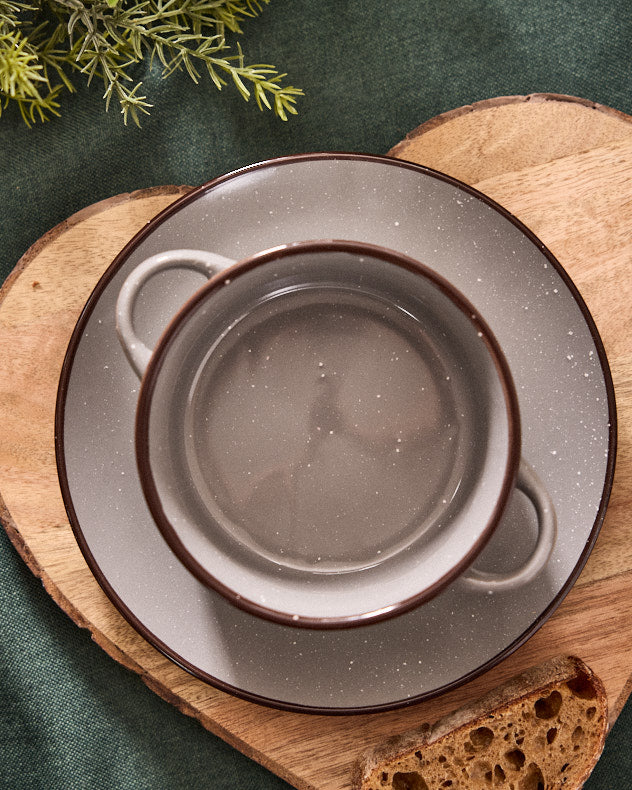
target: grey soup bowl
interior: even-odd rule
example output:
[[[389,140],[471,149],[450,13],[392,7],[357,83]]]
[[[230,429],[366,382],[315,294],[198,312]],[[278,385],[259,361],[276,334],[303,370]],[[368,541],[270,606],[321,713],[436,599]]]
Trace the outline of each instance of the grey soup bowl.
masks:
[[[198,579],[244,610],[280,623],[311,628],[351,627],[386,619],[424,603],[457,578],[471,587],[497,590],[514,588],[533,579],[548,559],[556,538],[556,518],[547,490],[521,456],[519,409],[511,373],[502,351],[482,316],[454,286],[422,263],[397,252],[361,242],[324,239],[285,244],[236,262],[205,250],[172,250],[152,256],[134,269],[121,288],[117,304],[117,330],[128,360],[142,381],[137,408],[135,447],[141,484],[152,517],[173,552]],[[478,572],[472,564],[500,521],[515,486],[529,497],[538,516],[538,544],[525,564],[509,574]],[[135,333],[133,316],[143,285],[157,272],[175,267],[202,271],[209,279],[176,313],[152,351]]]

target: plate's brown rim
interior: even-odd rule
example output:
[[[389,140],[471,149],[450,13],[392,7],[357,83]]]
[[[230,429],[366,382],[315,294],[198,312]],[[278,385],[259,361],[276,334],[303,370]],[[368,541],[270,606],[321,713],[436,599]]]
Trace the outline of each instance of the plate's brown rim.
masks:
[[[509,365],[494,334],[471,302],[448,280],[428,266],[402,253],[366,242],[331,239],[322,239],[284,244],[257,253],[232,265],[215,275],[186,301],[167,325],[155,347],[141,384],[136,414],[135,439],[137,465],[142,489],[152,517],[170,548],[179,559],[203,584],[214,589],[242,610],[280,624],[310,629],[337,629],[358,627],[396,617],[428,601],[444,589],[470,566],[490,539],[503,514],[516,480],[521,454],[520,416],[516,391]],[[187,318],[212,292],[258,266],[297,253],[323,250],[353,253],[377,258],[426,278],[452,302],[472,325],[486,346],[496,369],[504,396],[508,428],[507,445],[503,475],[495,504],[477,540],[451,569],[425,589],[404,599],[379,608],[352,615],[320,617],[291,614],[263,605],[238,593],[228,585],[220,581],[190,553],[165,512],[151,464],[150,429],[151,402],[168,351]]]
[[[113,261],[99,280],[82,310],[70,340],[61,370],[55,414],[55,450],[61,491],[69,520],[79,546],[95,578],[115,607],[137,632],[161,653],[193,676],[241,699],[283,710],[321,715],[345,715],[375,713],[405,707],[440,695],[461,686],[494,667],[524,644],[553,614],[575,583],[593,548],[604,520],[613,482],[616,457],[617,434],[616,405],[613,382],[604,346],[592,316],[581,294],[564,268],[538,237],[524,223],[487,195],[453,177],[419,164],[387,156],[352,152],[314,152],[277,157],[246,166],[217,177],[189,192],[161,211],[133,237]],[[581,311],[596,348],[607,392],[609,420],[608,456],[602,494],[591,532],[573,570],[560,590],[551,602],[529,627],[496,656],[451,682],[416,696],[373,705],[340,707],[314,706],[270,698],[235,687],[208,674],[181,657],[140,622],[119,597],[99,567],[85,540],[73,506],[65,466],[63,435],[65,402],[72,365],[86,323],[105,288],[131,252],[164,221],[204,193],[231,179],[262,169],[322,159],[327,160],[352,160],[386,164],[411,170],[453,185],[487,205],[509,221],[539,249],[558,273]]]

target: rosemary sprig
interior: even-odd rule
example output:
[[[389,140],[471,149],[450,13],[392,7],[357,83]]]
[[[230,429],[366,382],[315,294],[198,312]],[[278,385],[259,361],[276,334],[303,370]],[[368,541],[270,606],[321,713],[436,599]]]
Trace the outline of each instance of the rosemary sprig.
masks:
[[[232,54],[226,40],[227,33],[238,35],[245,19],[255,17],[269,0],[29,0],[0,0],[0,112],[11,101],[16,102],[27,125],[59,114],[59,95],[64,91],[74,92],[73,79],[82,74],[89,84],[96,77],[103,82],[106,111],[114,98],[118,103],[125,123],[130,118],[139,126],[141,113],[147,114],[152,105],[142,91],[142,82],[135,83],[130,74],[131,67],[146,59],[160,61],[164,78],[183,69],[195,83],[199,82],[205,72],[219,91],[231,81],[247,102],[253,94],[259,110],[270,109],[283,121],[297,112],[295,105],[303,90],[281,83],[285,76],[269,64],[247,65],[239,43]]]

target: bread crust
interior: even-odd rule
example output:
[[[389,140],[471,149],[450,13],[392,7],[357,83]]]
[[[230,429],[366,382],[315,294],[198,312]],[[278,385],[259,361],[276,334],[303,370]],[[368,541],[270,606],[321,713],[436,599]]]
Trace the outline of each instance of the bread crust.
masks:
[[[561,775],[559,784],[546,783],[546,790],[554,790],[558,786],[567,790],[578,790],[586,781],[603,750],[607,729],[607,696],[602,682],[582,660],[574,656],[558,656],[527,670],[512,678],[477,701],[469,703],[445,716],[432,725],[426,723],[414,730],[390,738],[361,756],[354,768],[352,786],[355,790],[398,790],[409,787],[405,783],[395,787],[392,778],[396,769],[401,769],[400,776],[408,775],[406,768],[418,770],[422,760],[437,744],[444,744],[447,750],[459,741],[467,742],[467,734],[479,729],[500,735],[494,730],[513,713],[528,711],[535,704],[544,704],[554,692],[562,690],[572,703],[584,700],[589,703],[588,710],[594,709],[590,722],[590,750],[583,748],[574,752],[573,778]],[[458,782],[444,786],[455,788],[465,786],[471,789],[493,787],[511,787],[513,783],[502,781],[502,768],[497,777],[482,779],[480,785],[468,780],[466,786]],[[433,789],[440,784],[428,783],[429,768],[424,771],[424,784],[409,786]],[[537,766],[532,755],[525,754],[525,763],[529,760]],[[547,744],[551,752],[560,747],[561,739],[558,746]],[[578,761],[583,764],[576,769]],[[515,787],[520,787],[516,778]]]

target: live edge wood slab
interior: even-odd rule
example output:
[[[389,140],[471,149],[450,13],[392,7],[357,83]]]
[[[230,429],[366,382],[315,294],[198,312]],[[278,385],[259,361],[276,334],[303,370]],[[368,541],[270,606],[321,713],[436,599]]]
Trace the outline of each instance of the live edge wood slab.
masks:
[[[66,346],[83,305],[107,265],[138,229],[189,188],[164,187],[118,196],[85,209],[50,231],[24,255],[0,292],[0,519],[15,547],[61,608],[119,663],[139,674],[149,687],[210,730],[300,789],[337,790],[348,787],[352,762],[361,751],[387,737],[435,719],[493,688],[508,677],[559,652],[581,656],[601,678],[608,692],[610,724],[615,720],[630,692],[632,628],[632,343],[632,118],[582,100],[550,95],[499,98],[456,110],[425,123],[388,153],[434,167],[476,186],[514,213],[543,240],[570,274],[588,304],[603,339],[614,379],[619,419],[619,448],[613,494],[600,536],[582,576],[554,615],[535,636],[496,668],[463,687],[437,699],[397,711],[373,715],[330,717],[281,712],[236,699],[191,677],[152,648],[123,620],[98,586],[81,555],[67,520],[56,475],[53,422],[57,384]]]

